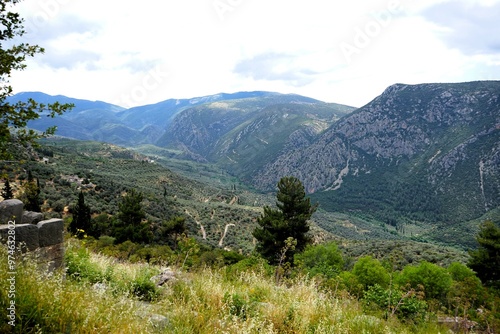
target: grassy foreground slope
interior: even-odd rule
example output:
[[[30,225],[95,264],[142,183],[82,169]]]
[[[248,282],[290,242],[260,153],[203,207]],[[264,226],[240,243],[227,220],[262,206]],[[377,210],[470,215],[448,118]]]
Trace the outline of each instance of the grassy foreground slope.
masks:
[[[2,319],[0,329],[2,333],[228,333],[437,333],[444,333],[446,329],[437,325],[435,319],[415,324],[402,322],[395,317],[384,318],[379,314],[367,314],[359,301],[344,292],[320,289],[317,281],[301,275],[277,284],[266,266],[259,264],[243,271],[242,267],[204,268],[189,272],[177,272],[177,279],[159,288],[151,287],[150,277],[160,272],[161,268],[156,266],[118,262],[114,259],[90,252],[75,240],[68,240],[66,254],[68,273],[58,272],[48,275],[40,273],[30,260],[19,261],[16,273],[16,326],[12,327]],[[3,285],[7,278],[7,261],[0,261],[0,279]],[[0,292],[0,307],[5,310],[9,301],[4,288]],[[144,291],[155,292],[150,302],[144,302]],[[4,248],[0,249],[1,258],[5,258],[6,254]]]

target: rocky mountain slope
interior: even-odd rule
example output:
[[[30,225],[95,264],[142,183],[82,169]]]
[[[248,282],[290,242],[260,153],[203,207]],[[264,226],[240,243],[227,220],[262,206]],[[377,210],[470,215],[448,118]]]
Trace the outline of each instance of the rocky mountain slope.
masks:
[[[249,182],[258,170],[268,161],[273,160],[280,151],[310,145],[317,136],[344,115],[351,112],[354,108],[336,104],[330,104],[297,95],[276,95],[256,98],[248,98],[229,101],[221,101],[205,104],[182,111],[167,128],[163,137],[157,142],[158,146],[175,149],[197,160],[215,163],[225,168],[231,173]]]
[[[253,176],[254,185],[262,189],[272,189],[281,176],[294,174],[303,181],[308,192],[316,193],[325,208],[344,211],[358,210],[376,212],[379,216],[394,217],[394,211],[414,213],[413,218],[449,221],[474,218],[500,205],[500,81],[449,84],[393,85],[371,102],[335,123],[311,145],[285,150],[276,158],[269,162]]]

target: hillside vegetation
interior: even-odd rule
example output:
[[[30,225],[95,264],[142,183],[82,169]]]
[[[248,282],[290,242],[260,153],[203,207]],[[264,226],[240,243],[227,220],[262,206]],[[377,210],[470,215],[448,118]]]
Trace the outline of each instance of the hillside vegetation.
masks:
[[[16,266],[16,328],[2,322],[0,329],[3,333],[69,332],[74,333],[343,333],[444,333],[450,329],[467,332],[472,326],[478,332],[494,333],[500,324],[497,308],[500,299],[483,287],[470,269],[456,262],[444,268],[425,262],[405,267],[397,271],[370,256],[361,257],[348,271],[343,266],[343,257],[334,244],[309,248],[298,259],[299,266],[278,280],[273,268],[257,257],[249,257],[238,262],[225,264],[223,255],[212,263],[196,252],[188,253],[183,249],[173,252],[158,265],[143,262],[132,263],[89,251],[89,243],[71,238],[66,241],[65,269],[48,275],[40,271],[28,256]],[[5,282],[8,277],[6,261],[1,261],[0,279]],[[3,288],[0,293],[0,306],[6,310],[8,299]],[[191,258],[188,265],[176,261],[187,256]],[[163,274],[169,279],[158,286]],[[2,247],[0,254],[4,259],[5,251]]]
[[[272,205],[274,196],[254,193],[225,174],[209,185],[190,180],[135,152],[108,144],[55,139],[47,141],[20,164],[4,162],[1,168],[18,195],[26,188],[28,174],[39,182],[41,209],[46,217],[63,217],[68,228],[73,219],[78,195],[82,191],[92,214],[92,226],[98,226],[101,235],[91,236],[91,230],[78,233],[79,240],[67,233],[65,270],[47,276],[37,270],[29,259],[17,263],[16,280],[16,333],[56,332],[107,333],[334,333],[338,332],[353,333],[443,333],[447,327],[439,324],[459,315],[460,320],[452,326],[472,326],[481,331],[498,330],[498,298],[495,290],[483,286],[473,272],[465,266],[469,256],[455,249],[408,240],[383,226],[375,233],[358,230],[357,226],[375,226],[360,218],[317,212],[312,220],[312,234],[315,244],[296,256],[292,264],[270,266],[254,252],[254,242],[251,236],[264,205]],[[120,218],[123,199],[132,193],[132,189],[144,195],[140,204],[145,212],[144,226],[152,233],[148,242],[119,240],[115,229]],[[363,242],[333,234],[321,228],[322,223],[339,225],[339,232],[348,231]],[[159,287],[155,275],[168,272],[167,265],[177,278]],[[179,222],[186,224],[178,233],[171,229]],[[9,301],[2,289],[1,308]],[[217,170],[199,170],[213,177]],[[13,330],[3,323],[2,331]],[[391,241],[382,236],[394,236]],[[7,275],[3,267],[0,275]]]

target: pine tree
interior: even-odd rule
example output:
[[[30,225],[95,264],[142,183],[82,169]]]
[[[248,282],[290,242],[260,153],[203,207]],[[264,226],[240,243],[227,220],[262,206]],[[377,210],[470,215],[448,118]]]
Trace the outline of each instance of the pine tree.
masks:
[[[278,264],[280,261],[280,252],[286,248],[286,239],[291,238],[297,241],[295,247],[287,252],[285,262],[291,262],[295,253],[303,251],[307,245],[311,243],[311,239],[308,234],[310,227],[308,221],[317,208],[311,204],[310,199],[306,197],[304,188],[300,180],[294,177],[284,177],[278,183],[277,204],[276,202],[277,210],[268,206],[264,207],[264,213],[258,220],[259,226],[253,232],[253,236],[257,239],[258,243],[256,249],[270,264]]]
[[[145,218],[145,213],[142,207],[143,194],[132,189],[122,198],[122,200],[119,204],[119,208],[120,212],[118,217],[124,224],[134,226],[134,227],[139,226],[143,218]]]
[[[90,206],[86,205],[84,195],[82,191],[80,191],[77,203],[74,207],[73,212],[73,218],[68,228],[71,233],[79,238],[83,238],[85,234],[91,234],[91,213]]]
[[[490,221],[487,221],[480,226],[480,231],[476,237],[479,246],[477,250],[471,251],[469,252],[470,258],[468,266],[477,273],[477,275],[485,285],[492,286],[500,289],[500,228]]]
[[[113,235],[114,233],[116,243],[120,243],[129,240],[133,242],[148,243],[152,238],[152,234],[149,229],[149,224],[143,223],[143,219],[147,217],[142,207],[142,203],[143,197],[142,193],[138,192],[133,189],[131,189],[119,204],[119,210],[118,219],[115,223],[113,230]]]
[[[2,190],[1,195],[2,196],[4,200],[6,200],[14,198],[13,190],[8,179],[7,179]]]

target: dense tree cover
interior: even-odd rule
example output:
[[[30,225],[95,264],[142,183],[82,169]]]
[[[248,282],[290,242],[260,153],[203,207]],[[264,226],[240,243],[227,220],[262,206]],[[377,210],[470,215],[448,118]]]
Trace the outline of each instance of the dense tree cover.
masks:
[[[285,262],[292,262],[295,253],[303,251],[306,246],[312,242],[308,233],[310,228],[308,221],[317,208],[311,204],[310,199],[306,197],[304,188],[300,180],[295,177],[284,177],[278,182],[277,203],[277,210],[265,205],[263,214],[258,220],[259,227],[254,228],[253,235],[258,241],[256,249],[269,263],[276,264],[280,262],[280,253],[285,247],[290,250],[285,255]],[[293,238],[296,242],[293,248],[287,247],[286,242],[287,238]]]
[[[483,283],[500,289],[500,228],[490,221],[487,221],[480,226],[480,230],[476,238],[477,242],[479,246],[478,249],[470,252],[471,258],[469,262],[469,267],[475,271]]]
[[[496,321],[494,311],[498,301],[493,293],[482,286],[473,272],[462,264],[451,264],[446,271],[437,271],[438,275],[433,275],[434,269],[419,276],[439,279],[405,280],[407,272],[414,271],[422,265],[417,254],[440,250],[438,248],[426,250],[427,245],[397,241],[402,245],[390,244],[384,246],[371,240],[361,243],[365,250],[357,252],[349,243],[343,242],[341,247],[335,244],[307,245],[303,252],[296,252],[294,258],[296,266],[276,281],[293,285],[293,279],[302,275],[312,277],[322,289],[338,295],[347,295],[360,299],[368,312],[383,312],[388,316],[395,316],[405,321],[421,321],[432,313],[458,315],[476,321],[487,321],[492,328]],[[145,183],[134,174],[121,173],[126,183],[131,179],[137,180],[137,186],[135,200],[128,204],[125,198],[132,193],[129,187],[132,183],[121,184],[110,177],[104,182],[104,175],[108,175],[104,165],[94,166],[94,171],[82,161],[76,160],[74,164],[81,169],[76,173],[81,177],[101,185],[101,190],[89,189],[84,191],[85,201],[94,215],[91,225],[103,231],[98,238],[86,238],[86,245],[105,254],[133,261],[144,261],[149,263],[178,265],[186,269],[208,266],[215,267],[228,266],[228,272],[241,272],[242,267],[253,270],[276,272],[275,268],[263,264],[263,259],[246,258],[239,262],[245,255],[229,252],[211,246],[203,240],[193,238],[191,233],[197,233],[196,225],[189,221],[191,217],[183,216],[179,213],[152,220],[151,212],[161,212],[162,206],[178,206],[178,201],[170,200],[170,193],[163,197],[163,187],[157,188],[157,197],[152,196],[147,188],[138,188]],[[60,177],[47,182],[41,177],[43,202],[51,200],[51,193],[57,190],[59,196],[64,196],[75,201],[78,197],[77,186]],[[120,230],[114,227],[124,227],[123,220],[132,223],[138,220],[125,217],[141,217],[141,227],[146,226],[154,233],[152,243],[146,243],[132,233],[123,233],[124,238],[117,243]],[[225,221],[231,213],[231,206],[226,206],[227,210],[216,213],[207,203],[201,203],[206,208],[197,212],[210,216],[215,220]],[[37,177],[65,173],[52,173],[54,165],[34,164],[31,169]],[[130,169],[130,173],[139,165],[120,159],[117,163]],[[426,256],[422,258],[437,263],[448,263],[441,257]],[[441,284],[442,276],[449,278],[450,288],[443,290]],[[392,249],[404,248],[409,252],[389,254]],[[381,260],[387,255],[394,257],[394,263],[388,263]],[[145,165],[142,174],[148,173],[155,166]],[[101,210],[102,196],[106,196],[106,210]],[[433,295],[427,291],[445,291]],[[22,174],[15,178],[20,179],[28,177]],[[483,310],[483,314],[478,314],[477,309]],[[193,205],[187,208],[194,212]],[[248,220],[250,227],[255,222]],[[365,257],[372,251],[371,258]],[[352,248],[350,253],[347,248]]]
[[[0,2],[0,20],[2,24],[0,28],[0,159],[7,159],[12,157],[20,147],[24,147],[35,144],[37,139],[55,133],[55,127],[51,127],[41,134],[31,129],[26,129],[26,126],[29,121],[39,118],[41,114],[52,117],[60,114],[72,108],[74,105],[57,103],[47,105],[38,103],[32,99],[26,102],[19,102],[12,104],[6,102],[6,98],[13,93],[13,88],[8,83],[13,71],[23,70],[26,66],[25,61],[27,57],[33,57],[37,54],[45,52],[40,46],[21,43],[17,44],[12,41],[21,37],[26,33],[23,27],[23,20],[19,13],[10,11],[13,5],[17,4],[20,0],[5,0]]]

